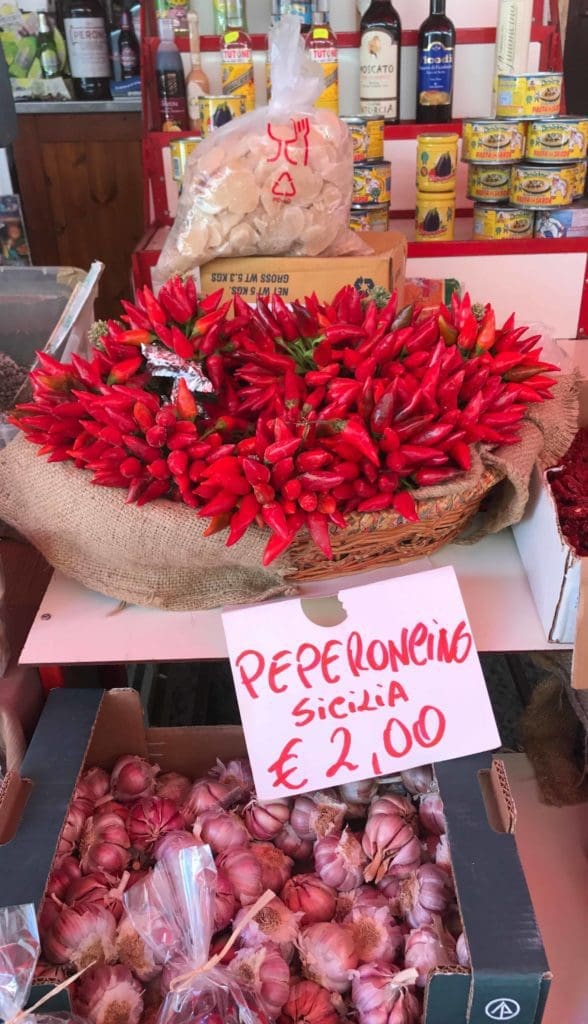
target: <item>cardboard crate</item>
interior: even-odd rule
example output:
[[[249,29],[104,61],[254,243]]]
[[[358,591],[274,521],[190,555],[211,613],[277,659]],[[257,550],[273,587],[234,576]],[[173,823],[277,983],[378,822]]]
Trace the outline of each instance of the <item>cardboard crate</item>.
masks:
[[[351,283],[361,290],[380,285],[392,291],[397,289],[402,297],[405,277],[407,243],[405,235],[395,231],[385,233],[367,232],[360,235],[374,251],[373,255],[333,257],[291,257],[259,256],[215,259],[200,268],[201,289],[205,294],[223,286],[229,293],[238,293],[247,301],[253,301],[256,295],[277,292],[287,301],[316,292],[319,299],[329,301],[343,285]],[[152,286],[151,271],[157,262],[166,230],[159,228],[148,234],[133,255],[133,273],[135,289],[144,285]]]
[[[560,532],[557,508],[549,482],[551,470],[546,473],[535,467],[530,486],[529,500],[523,519],[513,527],[514,538],[527,575],[537,610],[548,640],[554,643],[573,644],[577,633],[585,633],[579,629],[578,613],[582,572],[588,576],[587,559],[578,558]],[[576,365],[581,373],[579,426],[588,425],[588,347],[586,342],[560,343],[562,370],[569,370]],[[588,678],[583,686],[588,687]]]
[[[459,969],[434,971],[427,985],[424,1024],[476,1024],[490,1018],[487,1009],[502,1004],[517,1008],[517,1024],[540,1024],[551,977],[512,833],[515,814],[502,764],[483,754],[439,764],[435,770],[447,818],[458,897],[472,959],[473,973]],[[109,770],[121,754],[134,753],[151,758],[165,771],[176,770],[194,777],[207,771],[219,757],[222,761],[246,753],[240,727],[195,727],[144,729],[139,698],[133,690],[63,690],[52,691],[22,766],[22,780],[15,775],[7,776],[0,800],[0,902],[0,906],[31,902],[40,905],[67,807],[79,773],[85,765],[100,765]],[[492,825],[488,822],[486,803],[491,807]],[[65,1005],[54,1000],[48,1006]]]

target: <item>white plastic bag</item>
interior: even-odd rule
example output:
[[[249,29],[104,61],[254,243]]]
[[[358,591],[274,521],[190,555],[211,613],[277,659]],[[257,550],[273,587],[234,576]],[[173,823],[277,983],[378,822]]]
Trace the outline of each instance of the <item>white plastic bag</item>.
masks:
[[[154,280],[161,283],[174,274],[184,273],[218,256],[275,255],[303,256],[338,255],[368,251],[348,226],[353,188],[353,152],[348,127],[331,112],[312,107],[323,87],[323,76],[305,53],[298,18],[286,15],[271,35],[272,98],[269,105],[232,121],[209,136],[189,157],[176,218],[155,269]]]

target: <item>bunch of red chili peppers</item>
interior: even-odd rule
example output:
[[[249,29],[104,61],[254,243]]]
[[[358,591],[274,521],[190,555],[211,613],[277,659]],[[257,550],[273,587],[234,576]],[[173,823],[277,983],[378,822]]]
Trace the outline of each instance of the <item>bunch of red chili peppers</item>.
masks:
[[[77,467],[92,471],[94,484],[128,489],[128,501],[143,505],[159,497],[185,503],[209,521],[209,534],[228,527],[227,546],[236,543],[253,523],[270,529],[264,565],[285,551],[304,526],[327,559],[331,556],[330,530],[345,527],[348,515],[393,509],[408,520],[416,520],[418,488],[444,483],[470,470],[472,444],[508,445],[518,440],[517,430],[528,403],[549,399],[556,367],[541,361],[540,336],[526,337],[526,327],[516,327],[512,316],[497,330],[492,307],[472,307],[468,295],[427,316],[411,306],[398,309],[395,294],[383,305],[365,299],[351,286],[343,288],[329,304],[312,297],[286,305],[281,297],[259,298],[253,308],[238,297],[224,303],[222,290],[199,298],[193,280],[174,278],[162,288],[157,298],[146,288],[138,295],[136,306],[125,302],[122,320],[105,323],[89,361],[74,355],[69,365],[42,354],[31,378],[35,400],[16,409],[14,421],[50,461],[72,460]],[[158,353],[172,360],[173,373],[159,377],[153,367]]]

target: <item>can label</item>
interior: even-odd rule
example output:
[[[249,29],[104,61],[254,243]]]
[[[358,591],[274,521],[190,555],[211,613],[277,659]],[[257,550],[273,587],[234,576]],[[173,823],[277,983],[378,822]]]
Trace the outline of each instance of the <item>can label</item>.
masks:
[[[351,135],[353,146],[353,157],[354,163],[359,163],[382,160],[384,151],[384,120],[375,118],[363,121],[355,118],[351,124],[348,119],[342,118],[346,122]]]
[[[68,18],[64,19],[65,32],[71,73],[73,78],[110,78],[111,72],[109,55],[104,20],[100,17]]]
[[[453,85],[454,47],[446,47],[440,42],[433,41],[421,53],[418,71],[418,85],[419,103],[424,106],[435,106],[448,105],[451,100]]]
[[[501,209],[474,207],[474,225],[473,234],[474,238],[494,240],[509,238],[527,238],[533,236],[535,216],[533,212],[527,210]]]
[[[572,168],[573,186],[573,198],[576,199],[581,198],[584,196],[588,166],[587,161],[585,160],[579,162]]]
[[[496,114],[500,117],[531,117],[545,115],[557,115],[560,111],[563,77],[562,73],[527,75],[498,75]]]
[[[491,163],[495,162],[504,163],[521,161],[524,154],[526,130],[524,122],[520,121],[510,124],[499,121],[464,121],[463,128],[463,159],[467,162]]]
[[[398,98],[397,94],[399,51],[398,43],[387,31],[369,30],[362,35],[360,50],[360,110],[363,115],[377,115],[389,120],[395,120],[398,116]]]
[[[338,115],[339,105],[338,62],[338,55],[336,47],[330,46],[313,48],[310,52],[313,60],[319,64],[323,73],[324,87],[322,92],[315,104],[316,108],[327,109]]]
[[[351,229],[359,232],[367,231],[386,232],[389,226],[389,208],[388,204],[380,204],[372,206],[368,205],[351,208],[350,217],[350,225]]]
[[[228,123],[236,117],[242,116],[246,112],[245,99],[242,95],[230,95],[219,97],[202,96],[198,97],[200,132],[203,137],[207,136],[214,130]]]
[[[486,202],[492,202],[507,201],[510,193],[511,175],[511,168],[495,166],[489,167],[470,164],[468,171],[468,179],[467,194],[470,199]]]
[[[526,159],[547,162],[581,160],[586,158],[588,139],[588,121],[559,121],[555,120],[547,122],[532,122],[528,127],[526,154]]]
[[[452,240],[454,234],[455,200],[454,196],[449,199],[444,199],[440,196],[427,196],[417,195],[416,222],[416,239],[430,241]]]
[[[417,190],[421,192],[454,192],[456,187],[457,136],[453,142],[449,136],[438,140],[418,138],[417,167]]]
[[[352,205],[377,204],[390,203],[391,177],[391,165],[387,161],[372,165],[355,165],[354,170],[353,194]]]
[[[572,167],[563,167],[555,168],[518,166],[513,169],[510,196],[512,202],[517,205],[538,208],[569,205],[573,199],[574,176]]]
[[[242,96],[245,100],[246,111],[251,113],[255,108],[254,74],[251,50],[247,48],[229,48],[222,49],[222,92],[226,95],[235,95]]]

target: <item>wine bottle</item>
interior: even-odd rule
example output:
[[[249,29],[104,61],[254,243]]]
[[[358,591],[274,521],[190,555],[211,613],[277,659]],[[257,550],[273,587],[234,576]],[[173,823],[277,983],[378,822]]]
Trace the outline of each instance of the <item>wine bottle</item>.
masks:
[[[46,12],[40,12],[38,16],[37,49],[37,54],[41,68],[42,78],[49,79],[59,76],[60,72],[60,64],[52,31]]]
[[[430,14],[421,26],[418,39],[417,94],[417,122],[422,123],[446,123],[452,120],[453,84],[454,80],[455,28],[445,12],[446,5],[445,0],[430,0]]]
[[[400,105],[400,49],[401,27],[399,15],[389,0],[372,0],[361,19],[360,72],[360,105],[362,114],[383,117],[388,124],[398,122]]]
[[[197,13],[190,11],[187,16],[188,23],[190,54],[190,70],[186,82],[186,91],[190,129],[196,130],[200,128],[199,97],[208,93],[210,89],[208,77],[201,67],[199,21]]]
[[[64,25],[69,61],[76,97],[83,100],[99,100],[111,98],[109,85],[111,69],[104,12],[98,0],[69,0],[64,10]]]
[[[185,80],[181,55],[174,41],[174,27],[171,19],[165,20],[161,19],[158,27],[160,41],[156,54],[156,73],[162,131],[188,130],[188,119]]]
[[[140,74],[140,47],[136,36],[130,11],[124,8],[121,15],[121,27],[118,42],[119,53],[120,57],[121,77],[124,80],[131,78],[136,77]]]

